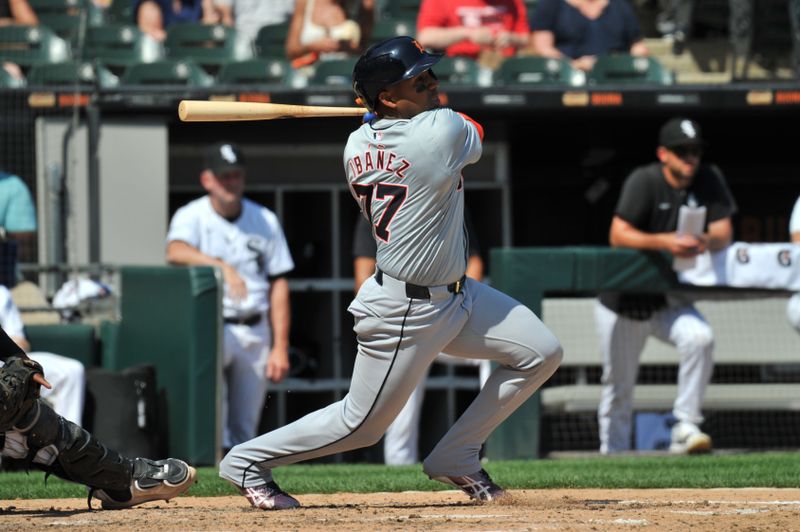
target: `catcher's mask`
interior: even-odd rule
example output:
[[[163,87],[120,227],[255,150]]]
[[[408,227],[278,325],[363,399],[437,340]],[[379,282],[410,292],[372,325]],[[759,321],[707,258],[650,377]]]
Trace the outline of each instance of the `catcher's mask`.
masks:
[[[427,52],[416,40],[406,36],[399,36],[384,41],[370,47],[359,59],[354,68],[352,77],[354,91],[368,109],[374,112],[379,93],[387,87],[404,80],[412,78],[429,69],[440,60],[443,54]]]

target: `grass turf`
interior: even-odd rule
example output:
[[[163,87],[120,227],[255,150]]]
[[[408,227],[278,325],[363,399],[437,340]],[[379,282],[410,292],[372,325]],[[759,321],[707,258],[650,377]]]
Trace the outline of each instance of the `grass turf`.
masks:
[[[721,455],[594,457],[550,460],[500,461],[486,463],[486,469],[499,484],[510,489],[584,488],[710,488],[767,487],[800,488],[800,452],[771,452]],[[275,478],[284,490],[295,494],[349,492],[392,492],[413,490],[428,491],[451,488],[428,479],[419,466],[390,467],[372,464],[300,464],[275,470]],[[20,499],[85,497],[88,493],[84,487],[52,477],[44,483],[44,472],[32,471],[28,474],[21,472],[0,472],[0,500]],[[194,496],[219,496],[237,494],[236,488],[218,477],[216,468],[205,467],[198,470],[199,481],[187,494]]]

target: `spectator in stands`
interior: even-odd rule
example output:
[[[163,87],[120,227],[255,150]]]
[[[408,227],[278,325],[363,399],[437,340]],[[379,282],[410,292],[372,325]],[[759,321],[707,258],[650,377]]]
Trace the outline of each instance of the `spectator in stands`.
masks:
[[[200,22],[210,24],[219,23],[220,19],[212,0],[134,0],[132,10],[135,21],[140,29],[160,42],[165,41],[167,28],[175,23],[192,22]]]
[[[642,56],[649,54],[638,21],[632,7],[624,0],[540,0],[531,17],[531,40],[533,52],[538,55],[569,60],[574,67],[588,71],[593,67],[597,56],[616,52]]]
[[[649,335],[675,346],[682,357],[678,372],[678,389],[672,412],[678,422],[672,428],[670,451],[678,453],[702,452],[711,449],[711,438],[698,428],[703,420],[701,406],[712,372],[713,332],[704,318],[691,303],[673,294],[601,293],[594,310],[603,358],[603,387],[598,413],[601,454],[630,450],[631,441],[632,400],[638,373],[639,358]],[[731,244],[733,235],[731,216],[736,212],[736,205],[718,167],[701,163],[703,143],[698,123],[685,118],[673,118],[661,128],[657,153],[659,161],[636,169],[626,179],[612,220],[609,237],[612,246],[655,251],[667,251],[676,257],[693,258],[706,250],[717,251]],[[678,214],[683,205],[706,208],[704,232],[696,236],[676,233]]]
[[[17,25],[38,25],[38,18],[27,0],[0,0],[0,26]],[[2,66],[10,75],[21,80],[24,76],[18,64],[5,61]]]
[[[294,10],[296,0],[214,0],[215,7],[219,14],[221,23],[230,26],[235,27],[239,34],[250,41],[254,41],[261,27],[271,25],[281,24],[289,21]]]
[[[14,302],[8,289],[4,286],[0,286],[0,326],[19,347],[28,352],[28,356],[46,368],[47,380],[53,385],[52,389],[41,388],[41,398],[48,402],[56,413],[80,426],[82,422],[85,390],[85,373],[83,364],[78,360],[46,352],[30,352],[31,346],[25,336],[23,323],[19,310]]]
[[[529,45],[530,34],[525,3],[521,0],[422,0],[417,23],[417,40],[425,47],[444,51],[448,56],[466,56],[491,66],[496,65],[496,56],[509,57],[515,55],[517,51]]]
[[[800,245],[800,195],[797,199],[791,214],[789,229],[791,242]],[[794,328],[800,332],[800,293],[796,293],[791,297],[787,306],[787,317]]]
[[[359,52],[369,40],[374,20],[374,0],[360,0],[357,21],[349,18],[344,0],[296,0],[295,10],[292,16],[286,43],[286,53],[296,67],[310,64],[321,58],[351,55]]]
[[[256,436],[267,388],[267,380],[280,383],[289,373],[289,334],[290,312],[288,273],[295,267],[280,224],[272,211],[244,197],[246,169],[242,152],[235,144],[223,142],[207,147],[200,182],[207,194],[180,207],[171,219],[167,239],[167,259],[170,264],[187,266],[200,265],[219,267],[224,279],[223,314],[224,327],[223,352],[223,412],[224,448],[228,449]]]
[[[659,0],[660,8],[656,21],[656,26],[659,32],[667,39],[673,40],[673,53],[678,56],[683,52],[691,25],[694,6],[694,0]]]
[[[17,258],[20,262],[33,262],[36,257],[36,235],[37,227],[36,212],[33,200],[27,185],[20,177],[0,170],[0,230],[3,234],[4,239],[14,240],[18,243]]]
[[[386,431],[384,438],[384,460],[387,465],[411,465],[419,462],[419,428],[425,385],[423,379],[418,387],[413,391],[406,404]],[[375,274],[377,247],[370,224],[364,216],[359,216],[354,230],[353,245],[355,292],[359,290],[364,281]],[[469,258],[465,275],[477,280],[482,280],[484,266],[468,210],[465,208],[465,221],[469,237]],[[491,363],[487,360],[467,359],[440,353],[434,361],[454,365],[480,366],[480,384],[483,385],[491,372]]]

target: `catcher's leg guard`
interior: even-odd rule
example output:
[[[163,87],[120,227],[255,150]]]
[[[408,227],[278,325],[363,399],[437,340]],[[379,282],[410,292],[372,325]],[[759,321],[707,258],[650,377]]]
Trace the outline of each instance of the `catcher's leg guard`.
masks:
[[[14,429],[6,433],[3,454],[17,458],[26,458],[49,474],[54,474],[64,479],[88,485],[93,488],[124,492],[129,491],[134,467],[134,462],[105,447],[85,430],[55,413],[49,405],[40,400],[36,404],[17,424]]]
[[[129,459],[106,447],[85,430],[55,413],[50,406],[39,400],[12,430],[6,432],[0,443],[3,455],[18,458],[25,458],[49,474],[89,486],[89,505],[93,495],[101,500],[104,509],[128,508],[152,500],[168,500],[185,492],[196,480],[196,470],[180,460],[172,458],[156,461],[141,458]]]

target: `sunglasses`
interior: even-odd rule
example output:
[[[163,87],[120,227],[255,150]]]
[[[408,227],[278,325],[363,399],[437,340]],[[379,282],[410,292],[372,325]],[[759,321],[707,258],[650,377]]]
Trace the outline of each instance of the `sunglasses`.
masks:
[[[702,155],[703,151],[702,147],[698,146],[686,145],[688,146],[676,146],[671,149],[678,157],[683,158],[690,156],[699,157]]]

